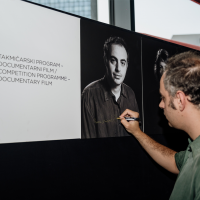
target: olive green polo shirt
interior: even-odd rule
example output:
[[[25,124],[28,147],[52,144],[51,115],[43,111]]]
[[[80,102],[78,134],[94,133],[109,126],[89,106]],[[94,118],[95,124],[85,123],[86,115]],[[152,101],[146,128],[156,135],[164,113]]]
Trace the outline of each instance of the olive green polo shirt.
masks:
[[[170,200],[200,200],[200,136],[198,136],[192,143],[189,138],[189,144],[186,150],[175,154],[175,158],[176,164],[179,170],[180,171],[175,184],[174,188],[170,197]]]

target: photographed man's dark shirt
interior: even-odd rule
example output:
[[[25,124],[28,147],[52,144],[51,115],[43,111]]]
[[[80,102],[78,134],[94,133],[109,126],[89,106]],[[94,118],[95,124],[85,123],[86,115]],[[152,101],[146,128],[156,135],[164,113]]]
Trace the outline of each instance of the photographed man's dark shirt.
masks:
[[[116,103],[115,97],[110,90],[106,78],[101,79],[96,81],[88,85],[84,90],[82,94],[82,125],[81,138],[86,138],[113,137],[128,136],[128,133],[118,119],[117,119],[125,109],[129,109],[134,111],[139,112],[134,92],[131,88],[124,84],[121,85],[121,93]]]

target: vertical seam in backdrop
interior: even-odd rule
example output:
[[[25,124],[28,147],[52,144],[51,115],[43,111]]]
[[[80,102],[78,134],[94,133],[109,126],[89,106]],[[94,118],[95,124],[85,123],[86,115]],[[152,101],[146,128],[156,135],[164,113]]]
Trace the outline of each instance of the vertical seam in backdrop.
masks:
[[[142,54],[142,36],[141,38],[141,76],[142,90],[142,123],[143,121],[142,126],[142,130],[144,133],[144,103],[143,105],[144,99],[143,100],[144,95],[143,84],[144,86],[143,81],[143,69]]]

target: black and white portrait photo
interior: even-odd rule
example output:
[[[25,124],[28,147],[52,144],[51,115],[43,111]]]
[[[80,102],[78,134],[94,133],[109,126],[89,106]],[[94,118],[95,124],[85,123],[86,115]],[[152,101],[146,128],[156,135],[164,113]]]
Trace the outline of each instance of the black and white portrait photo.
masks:
[[[154,71],[155,77],[158,82],[160,81],[161,77],[162,76],[164,72],[166,67],[166,63],[169,56],[168,52],[164,49],[159,49],[157,52],[157,54],[154,66]]]
[[[143,38],[143,44],[142,42],[143,50],[142,58],[143,62],[143,69],[144,103],[144,119],[145,123],[144,129],[145,133],[150,135],[159,134],[163,134],[168,135],[176,133],[178,130],[174,129],[169,126],[165,116],[164,117],[163,110],[159,106],[161,100],[161,96],[159,91],[160,85],[160,80],[166,68],[167,60],[171,57],[183,51],[177,45],[168,42],[155,40],[147,38]]]
[[[101,45],[98,50],[94,49],[92,51],[100,52],[100,56],[97,62],[102,64],[92,68],[97,69],[92,73],[88,71],[88,75],[93,76],[93,73],[95,73],[95,78],[84,87],[82,91],[81,100],[82,123],[81,126],[81,138],[90,138],[113,137],[129,136],[129,133],[125,130],[123,126],[117,118],[118,118],[125,109],[130,109],[137,112],[140,112],[136,98],[135,90],[131,87],[136,80],[134,80],[134,75],[128,77],[132,76],[132,83],[130,87],[126,81],[126,78],[129,73],[129,68],[136,69],[136,66],[133,65],[133,57],[130,65],[131,56],[137,56],[133,54],[130,54],[129,50],[130,48],[127,44],[127,40],[121,34],[117,35],[118,32],[113,31],[110,35],[102,37]],[[134,86],[141,90],[140,76],[137,80],[138,84]],[[99,74],[97,68],[101,68],[101,72]],[[98,40],[100,36],[94,34]],[[94,59],[91,56],[88,62]],[[131,82],[131,79],[129,78],[129,82]],[[105,39],[103,42],[103,37]],[[84,78],[82,75],[82,79]]]
[[[130,87],[123,83],[125,78],[128,67],[129,58],[129,54],[127,46],[125,42],[122,38],[118,37],[110,37],[105,41],[104,46],[104,53],[105,75],[104,77],[89,84],[84,90],[82,94],[82,110],[83,114],[82,135],[83,139],[84,138],[106,137],[111,136],[116,137],[123,136],[127,135],[123,127],[116,119],[128,106],[132,110],[139,112],[135,95],[133,91]]]

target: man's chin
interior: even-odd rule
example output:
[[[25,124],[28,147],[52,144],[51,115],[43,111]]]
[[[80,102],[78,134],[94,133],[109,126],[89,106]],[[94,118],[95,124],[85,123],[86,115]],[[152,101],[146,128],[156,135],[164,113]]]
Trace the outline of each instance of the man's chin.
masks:
[[[115,78],[115,84],[117,85],[121,85],[122,83],[122,81],[120,80],[116,80]]]

